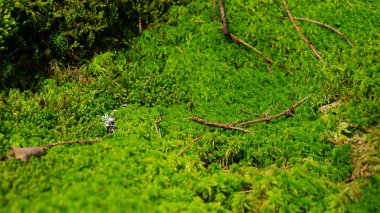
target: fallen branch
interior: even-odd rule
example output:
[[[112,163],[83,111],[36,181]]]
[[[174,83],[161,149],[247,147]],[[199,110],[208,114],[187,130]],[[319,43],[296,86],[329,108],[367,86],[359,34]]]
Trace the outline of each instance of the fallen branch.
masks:
[[[321,54],[320,54],[312,44],[301,31],[299,27],[295,22],[291,14],[287,4],[285,0],[282,0],[284,6],[287,14],[292,23],[292,24],[299,34],[301,38],[309,47],[317,57],[318,59],[322,60]]]
[[[255,190],[243,190],[245,191],[240,191],[237,193],[241,194],[245,194],[253,192]]]
[[[215,23],[216,19],[216,0],[213,0],[213,15],[212,19]]]
[[[345,183],[349,183],[355,180],[355,179],[362,178],[369,178],[373,176],[374,175],[369,172],[365,172],[365,170],[367,170],[369,164],[367,162],[366,165],[362,166],[364,167],[362,168],[357,172],[359,173],[352,174],[350,178],[349,178],[344,181]]]
[[[295,111],[294,111],[296,107],[297,107],[307,100],[307,97],[305,97],[297,103],[292,106],[283,112],[280,113],[272,116],[262,118],[249,121],[237,123],[228,124],[225,126],[233,127],[238,126],[242,126],[242,127],[246,126],[250,124],[262,122],[268,122],[272,120],[276,119],[282,116],[294,116]]]
[[[209,122],[200,118],[196,117],[190,117],[189,119],[195,122],[208,126],[220,128],[231,130],[236,130],[244,132],[250,134],[252,134],[253,133],[249,131],[241,128],[235,127],[231,125],[227,124],[223,124],[219,123]]]
[[[179,156],[193,144],[198,141],[202,139],[203,137],[203,135],[200,136],[196,138],[191,142],[184,148],[178,153],[178,157]]]
[[[230,36],[230,34],[228,30],[227,21],[226,17],[225,10],[223,3],[223,1],[221,0],[219,0],[219,6],[221,14],[221,19],[223,27],[223,32],[226,36]]]
[[[338,30],[331,26],[321,22],[306,18],[298,17],[293,17],[294,20],[297,20],[309,22],[319,25],[328,29],[336,33],[342,37],[352,48],[353,46],[349,39],[342,33]],[[288,18],[287,16],[286,18]]]
[[[266,61],[273,64],[275,62],[266,56],[260,51],[235,35],[229,32],[228,27],[225,10],[222,0],[219,0],[219,6],[221,14],[221,19],[223,27],[223,33],[228,37],[229,37],[235,41],[240,43],[251,49],[255,52],[261,56],[265,58]]]
[[[159,119],[155,121],[155,125],[154,126],[157,134],[159,138],[161,138],[161,134],[160,130],[158,126],[159,123],[162,122],[163,118],[161,115]]]
[[[99,142],[102,140],[100,139],[95,139],[91,140],[82,140],[64,141],[51,144],[44,146],[32,147],[28,147],[18,148],[12,147],[12,151],[8,152],[6,156],[8,159],[13,157],[22,161],[26,163],[27,163],[29,159],[33,156],[38,157],[44,154],[45,151],[55,146],[65,145],[77,143],[85,144],[90,143]]]
[[[258,54],[263,57],[264,57],[264,59],[270,63],[274,64],[274,61],[270,59],[270,58],[266,56],[260,51],[254,47],[244,41],[233,34],[231,33],[229,33],[229,37],[230,37],[235,41],[240,43],[251,49]]]

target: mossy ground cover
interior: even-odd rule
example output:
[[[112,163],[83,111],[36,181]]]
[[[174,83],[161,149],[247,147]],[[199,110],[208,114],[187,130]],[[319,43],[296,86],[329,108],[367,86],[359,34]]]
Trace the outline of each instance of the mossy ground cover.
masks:
[[[379,210],[380,180],[379,126],[380,112],[379,57],[380,4],[375,1],[288,1],[289,7],[294,16],[311,18],[339,28],[354,44],[353,49],[338,35],[312,23],[298,22],[305,34],[322,54],[323,61],[319,61],[302,41],[288,19],[281,1],[224,1],[230,31],[257,48],[276,62],[269,74],[265,60],[249,49],[227,38],[220,30],[221,23],[213,21],[212,1],[196,1],[186,6],[175,6],[170,9],[167,23],[154,25],[135,40],[131,49],[98,55],[89,64],[78,69],[57,69],[54,79],[44,80],[38,93],[20,92],[15,89],[4,95],[6,101],[1,102],[0,153],[3,157],[12,147],[39,146],[63,140],[102,138],[100,143],[53,147],[40,158],[33,158],[26,164],[13,158],[0,163],[0,211],[5,212],[98,211],[121,211],[154,212],[189,211],[193,212],[226,211],[298,212],[351,211],[375,212]],[[297,108],[294,117],[284,117],[265,123],[258,123],[246,127],[252,134],[210,127],[190,121],[189,116],[196,116],[211,122],[228,123],[245,121],[282,112],[304,97],[308,97],[307,101]],[[116,130],[113,134],[107,134],[100,117],[109,114],[114,110]],[[339,101],[341,105],[321,113],[319,107]],[[181,150],[199,136],[203,137],[178,156]],[[193,111],[189,110],[188,102],[194,103]]]

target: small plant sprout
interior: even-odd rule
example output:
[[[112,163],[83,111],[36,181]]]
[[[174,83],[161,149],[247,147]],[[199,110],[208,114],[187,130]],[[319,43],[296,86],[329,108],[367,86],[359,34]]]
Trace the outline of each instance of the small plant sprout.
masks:
[[[114,124],[115,120],[114,113],[116,110],[114,110],[110,115],[106,114],[102,116],[102,121],[103,119],[104,123],[107,133],[113,133],[115,131],[116,125]]]

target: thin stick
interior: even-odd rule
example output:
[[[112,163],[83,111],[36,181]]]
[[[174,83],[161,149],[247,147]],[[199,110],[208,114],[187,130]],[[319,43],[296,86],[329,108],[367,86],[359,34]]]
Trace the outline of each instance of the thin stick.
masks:
[[[138,21],[140,23],[138,24],[139,30],[139,34],[143,33],[142,32],[142,17],[140,13]]]
[[[243,190],[245,191],[240,191],[237,193],[244,194],[245,194],[253,192],[255,190]]]
[[[301,100],[297,103],[292,106],[283,112],[280,113],[272,116],[262,118],[249,121],[238,123],[234,123],[226,125],[227,126],[242,126],[242,127],[246,126],[250,124],[262,122],[268,122],[270,121],[278,118],[285,115],[288,116],[294,116],[294,109],[300,105],[307,100],[307,97],[305,97],[305,98]]]
[[[254,47],[250,45],[246,42],[241,39],[235,35],[229,32],[228,27],[225,10],[222,0],[219,0],[219,6],[221,13],[221,19],[223,27],[223,32],[226,36],[231,38],[235,41],[240,43],[251,49],[258,54],[265,58],[266,61],[273,64],[275,62],[266,56],[260,51]]]
[[[301,31],[299,27],[295,22],[291,14],[287,4],[285,0],[282,0],[283,3],[287,14],[292,23],[294,27],[297,31],[299,34],[301,38],[309,47],[317,57],[318,59],[322,60],[322,58],[320,54],[312,44],[305,36]]]
[[[241,128],[235,127],[232,125],[228,125],[219,123],[209,122],[200,118],[196,117],[190,117],[189,119],[193,121],[204,125],[209,126],[220,128],[232,130],[236,130],[244,132],[250,134],[252,134],[253,133],[249,131]]]
[[[216,0],[213,0],[213,16],[212,20],[215,21],[216,21]]]
[[[155,121],[155,125],[154,126],[157,134],[159,138],[161,138],[161,134],[160,130],[158,126],[159,123],[162,122],[163,118],[161,115],[159,119]]]
[[[207,22],[200,20],[199,20],[193,20],[190,22],[202,24]]]
[[[244,41],[233,34],[231,33],[229,33],[229,35],[233,40],[242,44],[251,49],[258,54],[263,57],[264,57],[264,59],[270,63],[274,64],[274,61],[270,59],[270,58],[266,56],[260,51],[254,47]]]
[[[223,1],[221,0],[219,0],[219,6],[221,14],[221,19],[223,26],[223,32],[226,36],[230,36],[228,29],[226,16],[225,11],[224,4],[223,6]]]
[[[267,67],[266,67],[269,73],[270,74],[274,73],[273,72],[270,66],[268,64]]]
[[[311,19],[299,17],[293,17],[294,20],[297,20],[309,22],[319,25],[328,29],[336,33],[342,37],[352,48],[353,46],[349,39],[342,33],[338,30],[333,27],[322,22],[316,21]],[[286,18],[288,18],[287,16]]]
[[[103,140],[101,139],[90,139],[88,140],[78,140],[64,141],[58,142],[44,146],[44,147],[49,148],[56,146],[71,144],[78,143],[84,144],[89,143],[99,142]]]
[[[196,138],[191,142],[184,148],[178,153],[178,157],[179,156],[192,145],[196,142],[202,139],[203,137],[203,135],[200,136]]]

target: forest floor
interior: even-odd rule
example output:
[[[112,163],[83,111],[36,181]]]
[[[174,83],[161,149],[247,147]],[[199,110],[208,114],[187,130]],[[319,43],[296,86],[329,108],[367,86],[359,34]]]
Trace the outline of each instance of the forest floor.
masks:
[[[222,33],[219,12],[214,14],[212,2],[197,0],[186,6],[173,6],[166,24],[153,25],[136,38],[130,49],[106,52],[97,56],[87,65],[80,67],[56,68],[54,76],[43,81],[38,92],[11,90],[0,99],[0,157],[0,185],[0,212],[100,212],[124,212],[130,210],[137,212],[215,212],[243,212],[247,211],[274,212],[374,212],[379,211],[380,189],[380,100],[380,3],[376,1],[288,1],[288,8],[295,20],[293,25],[282,1],[224,1],[229,34]],[[297,19],[297,17],[312,19],[330,25],[344,34],[351,44],[334,31],[313,22]],[[75,141],[70,145],[48,146],[61,141]],[[295,25],[311,43],[306,45]],[[247,45],[261,51],[262,56]]]

